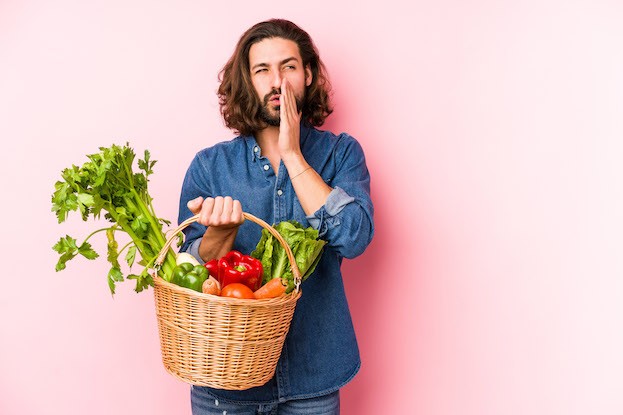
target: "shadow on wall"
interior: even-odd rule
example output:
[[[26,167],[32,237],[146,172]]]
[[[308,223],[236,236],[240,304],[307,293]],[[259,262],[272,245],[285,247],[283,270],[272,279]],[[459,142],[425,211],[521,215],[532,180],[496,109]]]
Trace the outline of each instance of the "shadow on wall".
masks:
[[[387,212],[388,198],[375,192],[377,186],[372,184],[372,198],[375,208],[375,235],[370,245],[362,255],[352,260],[344,260],[343,269],[344,282],[362,359],[362,368],[353,381],[347,386],[343,395],[343,404],[350,414],[367,414],[375,393],[374,389],[378,382],[380,375],[379,370],[382,366],[382,360],[378,352],[378,338],[382,330],[383,321],[387,318],[382,305],[382,296],[378,288],[383,286],[382,280],[386,271],[381,268],[381,264],[385,263],[391,249],[391,245],[385,235],[388,224],[382,212]]]
[[[362,359],[362,366],[360,371],[351,383],[346,386],[342,395],[342,404],[346,414],[368,414],[375,398],[375,389],[382,374],[383,359],[378,352],[379,337],[383,332],[383,323],[388,317],[383,307],[383,293],[379,292],[379,287],[383,287],[384,271],[381,264],[394,260],[391,256],[394,244],[401,242],[394,239],[396,235],[391,228],[392,224],[387,212],[392,212],[389,205],[396,198],[384,192],[392,188],[383,183],[384,175],[381,171],[386,164],[381,153],[373,151],[374,146],[365,144],[374,138],[378,132],[368,129],[361,137],[361,132],[352,133],[362,146],[366,155],[366,160],[371,178],[371,195],[374,206],[375,233],[372,242],[362,255],[352,260],[345,259],[342,267],[344,282]],[[336,132],[343,131],[334,113],[327,124],[322,128]]]
[[[354,108],[349,97],[357,95],[359,90],[353,79],[345,73],[336,72],[331,74],[331,81],[341,86],[341,93],[334,96],[333,101],[336,110],[321,128],[338,134],[344,131],[353,136],[361,145],[366,156],[366,162],[371,178],[371,195],[374,206],[375,233],[372,242],[362,255],[352,260],[345,259],[342,268],[345,288],[362,358],[362,366],[360,372],[345,388],[341,396],[344,415],[368,415],[378,399],[379,380],[384,377],[385,354],[379,352],[379,345],[384,342],[381,337],[386,333],[384,327],[390,317],[383,303],[387,295],[380,291],[384,285],[383,281],[385,277],[384,264],[398,259],[392,256],[396,245],[403,242],[395,239],[401,235],[400,230],[391,229],[395,225],[391,203],[395,206],[397,195],[388,194],[392,191],[388,169],[387,148],[379,144],[379,137],[385,136],[380,122],[361,122],[369,113],[368,107]]]

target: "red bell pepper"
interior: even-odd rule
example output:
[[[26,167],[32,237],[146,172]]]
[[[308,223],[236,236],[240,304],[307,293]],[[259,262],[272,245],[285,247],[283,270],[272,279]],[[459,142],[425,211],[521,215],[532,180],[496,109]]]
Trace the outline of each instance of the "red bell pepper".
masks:
[[[204,264],[205,267],[208,271],[210,276],[211,276],[216,279],[218,279],[218,259],[214,259],[210,261],[209,261]]]
[[[248,255],[245,255],[238,251],[233,250],[218,260],[212,260],[205,264],[210,274],[218,280],[222,287],[235,282],[244,284],[254,291],[260,287],[262,282],[263,272],[261,261]]]

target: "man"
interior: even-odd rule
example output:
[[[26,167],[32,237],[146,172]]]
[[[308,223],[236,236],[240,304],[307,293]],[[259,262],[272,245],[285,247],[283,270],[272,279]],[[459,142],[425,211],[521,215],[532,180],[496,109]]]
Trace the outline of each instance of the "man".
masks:
[[[193,386],[191,392],[193,414],[339,414],[339,389],[354,377],[360,366],[359,352],[344,290],[340,268],[342,259],[360,255],[370,243],[373,233],[373,207],[370,197],[369,176],[362,147],[348,134],[337,135],[316,129],[332,111],[329,98],[330,84],[315,46],[307,33],[288,20],[274,19],[254,25],[244,33],[220,75],[219,97],[222,115],[227,126],[238,133],[238,137],[203,150],[196,154],[186,174],[180,200],[179,222],[200,213],[200,220],[186,229],[186,242],[182,248],[202,261],[219,258],[233,248],[249,254],[260,239],[261,227],[243,220],[242,209],[271,223],[294,219],[304,226],[313,226],[328,244],[315,271],[301,286],[303,294],[298,303],[274,378],[265,385],[242,391],[229,391]]]

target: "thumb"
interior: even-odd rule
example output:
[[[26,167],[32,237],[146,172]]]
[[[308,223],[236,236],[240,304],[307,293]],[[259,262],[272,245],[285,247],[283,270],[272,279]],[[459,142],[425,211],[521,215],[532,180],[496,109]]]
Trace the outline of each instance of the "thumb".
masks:
[[[204,198],[200,196],[187,202],[187,206],[189,209],[193,214],[198,214],[201,210],[202,203]]]

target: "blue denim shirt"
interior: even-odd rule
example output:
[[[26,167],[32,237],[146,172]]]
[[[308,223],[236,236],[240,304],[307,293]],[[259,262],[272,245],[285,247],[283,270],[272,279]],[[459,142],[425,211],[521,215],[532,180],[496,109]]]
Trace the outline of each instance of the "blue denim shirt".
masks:
[[[306,226],[312,225],[327,242],[321,259],[315,271],[301,286],[302,290],[274,377],[267,384],[242,391],[229,391],[204,388],[206,392],[221,400],[232,402],[268,403],[319,396],[337,390],[354,377],[360,366],[359,352],[345,293],[340,268],[343,257],[352,258],[361,254],[369,244],[373,235],[373,207],[370,196],[370,179],[363,151],[359,143],[347,134],[337,135],[302,125],[300,141],[302,153],[306,160],[333,190],[324,205],[312,215],[307,216],[301,207],[283,162],[276,174],[253,136],[241,136],[198,152],[192,161],[185,177],[181,194],[179,219],[180,223],[192,215],[186,206],[188,201],[197,197],[230,196],[241,201],[243,210],[274,224],[291,218]],[[254,249],[260,239],[261,227],[247,220],[239,229],[233,248],[248,254]],[[200,224],[194,223],[185,230],[186,240],[181,250],[190,252],[199,259],[198,247],[206,228]]]

